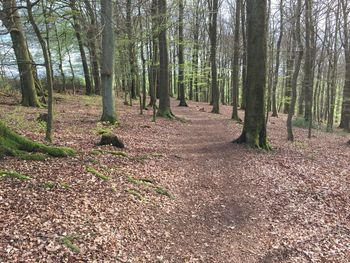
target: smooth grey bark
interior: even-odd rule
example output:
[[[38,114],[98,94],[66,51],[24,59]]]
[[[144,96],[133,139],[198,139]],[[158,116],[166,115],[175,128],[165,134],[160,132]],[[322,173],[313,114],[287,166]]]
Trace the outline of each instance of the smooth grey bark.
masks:
[[[107,121],[105,122],[115,123],[117,119],[115,107],[114,75],[115,49],[114,24],[114,20],[113,11],[114,9],[113,2],[109,0],[101,0],[101,22],[103,27],[102,34],[102,42],[101,71],[102,93],[102,97],[103,111],[101,121]]]

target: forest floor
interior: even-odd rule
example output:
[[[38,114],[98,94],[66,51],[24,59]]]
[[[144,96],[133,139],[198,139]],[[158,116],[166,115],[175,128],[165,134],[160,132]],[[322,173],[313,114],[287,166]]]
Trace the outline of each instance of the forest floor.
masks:
[[[101,99],[97,97],[57,95],[55,102],[55,144],[74,147],[79,152],[75,157],[63,158],[51,158],[45,161],[25,161],[10,157],[0,160],[0,170],[13,170],[29,176],[30,180],[23,181],[13,178],[0,178],[0,262],[227,262],[350,262],[350,146],[346,144],[350,136],[340,132],[328,133],[316,130],[311,140],[307,139],[307,130],[295,128],[296,141],[292,143],[286,141],[285,115],[269,119],[268,136],[274,151],[266,152],[231,143],[241,133],[242,125],[229,119],[232,108],[222,105],[220,115],[210,113],[210,108],[207,104],[190,102],[188,108],[177,107],[177,101],[172,100],[173,111],[183,121],[159,119],[155,123],[151,122],[152,111],[145,111],[143,116],[139,115],[138,106],[125,106],[118,102],[119,126],[107,126],[98,122],[101,112]],[[7,98],[0,98],[0,119],[20,133],[41,142],[44,137],[44,126],[35,120],[44,109],[34,109],[17,106]],[[112,130],[123,140],[126,146],[123,156],[110,146],[97,146],[101,131]],[[110,179],[104,181],[90,172],[92,168],[102,173]]]

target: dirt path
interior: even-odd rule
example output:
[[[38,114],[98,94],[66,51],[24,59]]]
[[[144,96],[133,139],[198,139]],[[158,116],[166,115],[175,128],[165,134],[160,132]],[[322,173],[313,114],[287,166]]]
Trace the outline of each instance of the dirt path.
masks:
[[[208,104],[190,102],[190,108],[178,108],[177,101],[172,100],[173,111],[179,117],[185,118],[186,122],[158,119],[156,124],[150,122],[152,113],[148,110],[140,117],[137,107],[121,106],[118,110],[122,125],[115,127],[106,127],[98,123],[101,107],[100,97],[61,96],[56,106],[55,139],[57,143],[79,149],[78,155],[74,158],[50,159],[44,162],[23,161],[13,158],[0,159],[0,170],[15,170],[31,177],[30,181],[20,181],[10,178],[0,179],[0,262],[171,262],[255,263],[350,262],[350,207],[350,149],[345,143],[348,135],[337,132],[332,134],[316,131],[311,141],[306,139],[307,130],[295,129],[296,143],[286,142],[285,116],[268,120],[269,139],[274,149],[269,153],[230,143],[241,134],[242,125],[230,120],[231,107],[221,106],[221,115],[211,114]],[[0,113],[0,118],[20,132],[36,140],[40,140],[45,136],[42,127],[36,122],[37,110],[4,104]],[[126,157],[105,153],[96,154],[96,150],[116,150],[107,146],[101,147],[96,145],[100,129],[111,129],[122,138],[127,146],[124,150]],[[104,182],[87,171],[89,166],[109,176],[110,180]],[[136,183],[129,178],[139,179],[146,178],[154,182],[153,186]],[[167,190],[175,197],[171,199],[157,192],[155,186]]]
[[[253,194],[258,190],[244,175],[247,171],[247,164],[245,158],[242,158],[240,151],[242,147],[230,143],[233,138],[232,126],[237,126],[237,130],[241,127],[223,116],[209,114],[201,111],[195,108],[174,108],[175,114],[189,121],[189,125],[177,131],[177,137],[173,140],[172,152],[177,155],[173,162],[168,165],[177,172],[179,193],[177,195],[176,208],[173,214],[167,218],[169,228],[169,241],[171,245],[168,252],[164,250],[165,254],[173,253],[172,261],[181,262],[194,262],[198,260],[202,262],[255,262],[259,254],[260,236],[266,230],[259,227],[259,214],[264,210],[262,206]]]

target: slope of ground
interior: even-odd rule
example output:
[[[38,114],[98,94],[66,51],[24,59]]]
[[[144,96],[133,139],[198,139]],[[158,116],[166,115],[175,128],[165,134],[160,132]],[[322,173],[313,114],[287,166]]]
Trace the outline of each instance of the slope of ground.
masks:
[[[350,148],[346,145],[347,135],[339,133],[330,134],[316,131],[312,140],[306,139],[306,130],[296,129],[296,143],[286,142],[285,116],[269,119],[269,138],[274,150],[269,153],[230,143],[241,133],[242,125],[229,120],[230,107],[223,105],[221,115],[211,114],[208,104],[190,102],[190,108],[179,108],[176,101],[172,101],[174,113],[186,121],[172,121],[161,119],[152,124],[150,110],[140,117],[137,107],[119,106],[118,111],[121,125],[117,127],[97,123],[100,115],[100,97],[60,96],[56,100],[55,142],[60,145],[72,147],[80,151],[75,158],[49,159],[43,162],[27,161],[9,158],[0,161],[0,170],[14,170],[30,177],[24,181],[7,177],[0,178],[0,262],[249,262],[348,262],[350,258],[350,193]],[[10,126],[33,139],[40,140],[44,137],[43,126],[36,121],[38,110],[6,104],[1,105],[0,117]],[[99,133],[112,130],[125,142],[124,154],[108,146],[97,146]],[[92,168],[110,179],[104,180],[94,174]]]

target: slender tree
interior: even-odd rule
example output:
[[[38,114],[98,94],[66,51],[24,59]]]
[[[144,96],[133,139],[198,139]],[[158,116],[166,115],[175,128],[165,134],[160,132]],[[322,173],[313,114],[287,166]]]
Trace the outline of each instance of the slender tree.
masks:
[[[217,67],[216,60],[217,38],[217,26],[218,4],[218,0],[208,0],[209,10],[210,10],[209,21],[209,27],[210,49],[210,53],[211,75],[211,84],[212,100],[213,104],[212,113],[219,113],[219,104],[220,94],[218,85],[217,80]]]
[[[186,102],[185,94],[184,73],[184,65],[185,67],[184,58],[184,7],[184,0],[179,0],[179,4],[178,2],[179,7],[178,32],[179,37],[178,50],[178,60],[179,66],[178,81],[180,97],[180,101],[179,106],[183,106],[187,107],[188,106]]]

